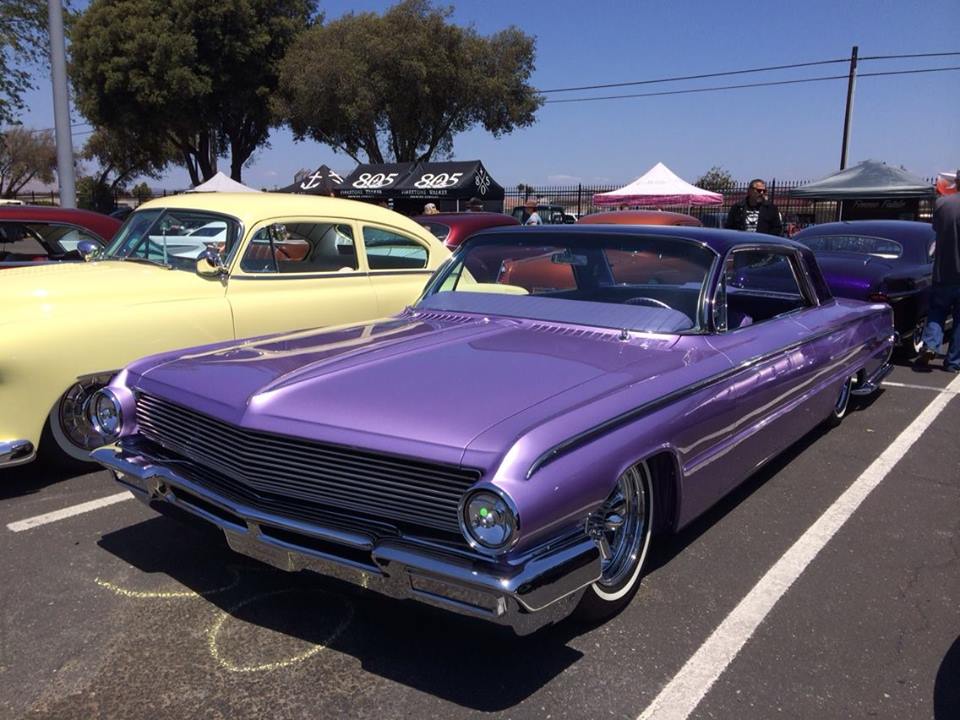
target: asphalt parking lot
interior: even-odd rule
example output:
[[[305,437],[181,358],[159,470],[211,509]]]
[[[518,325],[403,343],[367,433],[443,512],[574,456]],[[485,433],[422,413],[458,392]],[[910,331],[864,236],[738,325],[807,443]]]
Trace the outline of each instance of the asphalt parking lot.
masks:
[[[231,553],[218,533],[185,528],[122,496],[107,471],[65,477],[33,465],[0,472],[0,718],[227,718],[384,717],[625,718],[960,718],[960,447],[960,379],[939,370],[921,375],[901,365],[888,377],[882,393],[852,411],[839,428],[811,433],[678,536],[660,539],[640,592],[622,614],[598,628],[565,623],[524,638],[485,624],[408,603],[399,603],[322,576],[284,573]],[[866,476],[880,481],[848,514],[788,583],[766,579],[815,523]],[[929,426],[907,445],[901,434],[938,398],[943,410]],[[113,502],[39,525],[23,521],[106,498]],[[875,469],[890,447],[909,448],[894,465]],[[733,639],[711,654],[729,628]]]

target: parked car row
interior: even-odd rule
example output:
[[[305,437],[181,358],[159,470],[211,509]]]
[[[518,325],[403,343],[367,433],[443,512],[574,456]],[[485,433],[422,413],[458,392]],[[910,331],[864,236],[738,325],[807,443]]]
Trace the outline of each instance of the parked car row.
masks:
[[[20,464],[51,451],[104,464],[139,499],[160,512],[220,528],[233,549],[286,570],[314,569],[383,593],[504,624],[523,634],[573,614],[596,621],[618,612],[636,592],[656,535],[681,529],[817,424],[841,422],[852,396],[872,394],[889,371],[903,272],[885,274],[862,301],[837,297],[847,275],[827,258],[822,272],[816,254],[853,254],[857,267],[915,261],[910,240],[844,241],[856,232],[828,228],[805,242],[703,227],[692,217],[671,213],[610,213],[565,226],[519,227],[515,219],[488,213],[440,214],[411,220],[379,207],[339,199],[268,195],[187,195],[156,200],[137,208],[105,250],[87,252],[90,262],[5,270],[0,296],[7,311],[0,325],[0,409],[0,454],[0,466]]]

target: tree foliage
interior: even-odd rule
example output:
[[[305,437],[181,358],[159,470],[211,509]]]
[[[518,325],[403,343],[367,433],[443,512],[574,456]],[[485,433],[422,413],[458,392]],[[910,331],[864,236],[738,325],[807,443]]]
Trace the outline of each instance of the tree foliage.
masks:
[[[20,127],[11,127],[0,134],[0,197],[12,197],[34,178],[48,184],[55,180],[55,169],[57,165],[55,142],[51,131],[40,132]]]
[[[30,65],[43,67],[49,64],[48,5],[45,0],[0,0],[0,125],[13,123],[24,108],[23,95],[35,86],[30,71]],[[68,10],[64,21],[70,20]]]
[[[349,14],[326,25],[316,24],[298,37],[281,63],[277,112],[289,125],[298,139],[311,138],[344,152],[359,162],[363,153],[370,162],[427,160],[451,155],[454,135],[479,124],[496,137],[533,123],[542,99],[527,82],[534,68],[535,41],[514,26],[484,38],[475,31],[448,23],[451,10],[434,8],[428,0],[403,0],[381,16],[371,13]]]
[[[95,176],[82,176],[77,179],[76,186],[77,207],[104,213],[108,213],[114,209],[114,195],[109,186]]]
[[[143,176],[159,179],[169,164],[177,160],[177,149],[169,142],[150,142],[153,138],[131,137],[129,133],[124,133],[97,128],[87,141],[80,155],[82,159],[97,161],[98,171],[92,176],[96,183],[102,183],[113,193],[126,187],[127,183],[138,177]]]
[[[713,166],[696,181],[695,185],[701,188],[714,192],[723,192],[733,187],[735,182],[731,174],[726,170],[720,166]]]
[[[308,25],[315,9],[315,0],[94,0],[78,21],[71,38],[72,72],[78,110],[93,124],[128,140],[159,151],[167,142],[174,146],[194,185],[216,174],[216,159],[230,155],[231,177],[241,182],[242,167],[258,147],[265,146],[274,121],[268,102],[277,85],[277,66],[295,35]]]

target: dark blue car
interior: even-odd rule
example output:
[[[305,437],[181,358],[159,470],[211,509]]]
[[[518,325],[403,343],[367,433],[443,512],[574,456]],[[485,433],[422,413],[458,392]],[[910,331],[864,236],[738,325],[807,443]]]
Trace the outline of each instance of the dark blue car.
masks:
[[[865,220],[828,223],[808,227],[792,238],[813,250],[827,282],[834,296],[889,303],[894,311],[894,324],[904,351],[914,355],[919,351],[928,308],[933,266],[934,231],[929,223],[895,220]]]

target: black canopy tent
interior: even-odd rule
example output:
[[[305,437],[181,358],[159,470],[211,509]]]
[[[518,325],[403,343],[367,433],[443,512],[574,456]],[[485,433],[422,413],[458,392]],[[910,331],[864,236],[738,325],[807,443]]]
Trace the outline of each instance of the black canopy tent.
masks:
[[[337,195],[344,198],[373,201],[384,201],[396,197],[395,188],[408,176],[415,166],[411,161],[403,163],[361,164],[350,173],[337,188]]]
[[[878,161],[866,161],[857,165],[832,174],[824,178],[789,191],[790,197],[821,201],[834,201],[838,203],[839,217],[844,220],[867,219],[918,219],[920,200],[935,197],[935,188],[932,184],[902,169],[890,166]]]
[[[395,189],[394,206],[399,211],[413,214],[421,212],[426,202],[433,202],[440,210],[447,211],[465,210],[470,199],[476,197],[482,199],[484,211],[503,212],[504,190],[491,176],[479,160],[428,163],[419,164]]]
[[[343,177],[323,164],[312,173],[300,180],[276,191],[278,192],[329,196],[336,193],[344,181]]]

